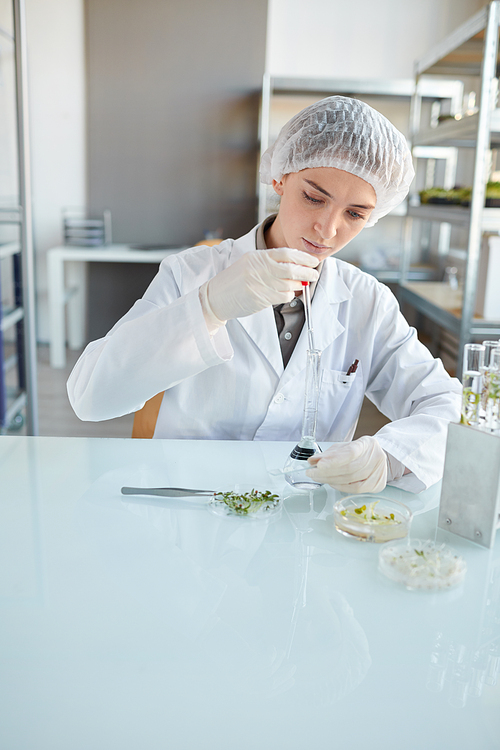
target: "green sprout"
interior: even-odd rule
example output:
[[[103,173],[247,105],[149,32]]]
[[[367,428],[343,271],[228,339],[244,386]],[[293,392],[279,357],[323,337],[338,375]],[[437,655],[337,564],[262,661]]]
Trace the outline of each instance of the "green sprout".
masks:
[[[469,387],[463,387],[462,400],[461,423],[464,424],[470,425],[472,420],[476,417],[477,411],[481,398],[481,394],[475,392]]]
[[[373,523],[377,525],[400,524],[401,520],[397,518],[393,512],[388,515],[384,515],[376,512],[375,508],[380,501],[377,500],[369,504],[349,509],[345,509],[340,512],[343,517],[354,519],[359,523]]]
[[[269,490],[263,491],[253,490],[240,494],[231,491],[216,493],[215,500],[223,503],[235,513],[239,515],[247,515],[251,513],[255,513],[260,510],[268,511],[274,507],[279,503],[279,495],[273,494]]]

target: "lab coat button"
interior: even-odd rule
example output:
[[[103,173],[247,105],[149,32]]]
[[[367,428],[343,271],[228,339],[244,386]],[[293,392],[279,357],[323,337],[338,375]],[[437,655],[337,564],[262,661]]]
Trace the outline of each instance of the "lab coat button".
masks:
[[[285,399],[282,393],[278,393],[274,399],[274,403],[279,404],[283,403]]]
[[[284,335],[284,337],[287,341],[291,339],[292,337],[292,333],[288,331]]]

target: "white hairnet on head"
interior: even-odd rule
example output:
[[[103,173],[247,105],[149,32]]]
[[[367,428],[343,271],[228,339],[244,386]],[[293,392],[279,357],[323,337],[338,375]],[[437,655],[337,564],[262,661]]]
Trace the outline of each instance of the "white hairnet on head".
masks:
[[[375,207],[366,226],[372,226],[382,217],[402,202],[408,193],[414,174],[411,155],[405,138],[385,117],[365,103],[348,97],[332,96],[307,107],[292,118],[281,130],[275,143],[263,155],[260,168],[260,181],[271,185],[273,179],[280,181],[284,175],[308,168],[325,167],[334,167],[360,177],[373,187],[377,198]]]

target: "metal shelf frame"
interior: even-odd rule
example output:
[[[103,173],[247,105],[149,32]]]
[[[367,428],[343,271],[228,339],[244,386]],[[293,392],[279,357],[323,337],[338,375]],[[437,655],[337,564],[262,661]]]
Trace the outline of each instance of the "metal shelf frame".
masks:
[[[500,1],[494,0],[418,61],[415,66],[416,76],[415,92],[412,99],[410,133],[414,151],[414,158],[418,158],[417,148],[431,145],[464,148],[475,147],[471,203],[470,208],[430,206],[410,206],[406,221],[404,246],[401,261],[401,277],[400,298],[445,329],[458,336],[460,353],[465,345],[478,335],[500,336],[500,321],[474,320],[474,312],[483,232],[500,232],[500,209],[484,209],[485,188],[488,177],[488,156],[491,146],[500,144],[500,111],[496,108],[499,28],[500,24]],[[421,295],[406,287],[410,266],[412,222],[417,219],[447,225],[463,226],[468,230],[467,253],[461,317],[450,314]],[[458,76],[475,75],[480,77],[480,102],[477,114],[445,122],[433,129],[420,130],[421,96],[418,91],[418,83],[421,76],[444,74]],[[457,376],[461,375],[461,361],[457,365]]]
[[[470,208],[458,206],[442,206],[427,204],[423,204],[419,206],[409,206],[407,214],[410,217],[423,220],[442,223],[446,223],[457,226],[466,227],[470,226],[471,216],[471,212]],[[500,232],[500,208],[486,208],[481,212],[480,219],[480,223],[482,232],[491,232],[495,233]]]
[[[454,31],[416,62],[415,71],[417,77],[423,74],[430,75],[480,75],[481,67],[483,60],[483,43],[477,37],[481,36],[488,25],[490,8],[486,6]]]
[[[13,243],[0,247],[0,258],[12,257],[13,264],[14,304],[12,309],[0,309],[0,424],[4,432],[25,407],[27,402],[26,385],[26,372],[24,350],[24,321],[25,313],[22,303],[21,245]],[[3,360],[4,352],[4,331],[15,327],[15,354]],[[7,386],[6,380],[7,372],[16,368],[18,388],[11,391]]]
[[[0,223],[19,226],[19,244],[13,243],[0,245],[0,260],[12,256],[14,296],[14,308],[3,315],[0,309],[0,434],[4,434],[15,417],[24,410],[26,415],[26,430],[28,435],[38,435],[38,407],[36,355],[35,308],[35,286],[31,195],[30,150],[27,74],[27,46],[25,8],[25,0],[12,0],[13,22],[14,33],[1,29],[2,36],[12,42],[15,62],[16,132],[18,164],[19,206],[0,206]],[[3,332],[15,326],[15,354],[4,361]],[[18,390],[11,397],[6,388],[6,372],[13,367],[18,367]]]
[[[467,147],[475,148],[479,121],[479,114],[478,112],[456,119],[451,119],[442,123],[435,128],[428,128],[422,131],[415,133],[412,141],[414,146],[421,146],[430,145],[453,146],[462,148]],[[490,115],[490,142],[492,146],[496,146],[500,145],[500,109],[494,109]]]

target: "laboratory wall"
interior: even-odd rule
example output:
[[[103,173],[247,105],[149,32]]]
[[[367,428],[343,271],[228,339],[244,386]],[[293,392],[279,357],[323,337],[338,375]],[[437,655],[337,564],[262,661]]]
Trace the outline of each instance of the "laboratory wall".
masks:
[[[45,254],[48,248],[62,243],[62,211],[64,207],[84,205],[86,200],[85,70],[84,47],[83,0],[25,0],[26,12],[31,143],[34,238],[36,257],[38,339],[44,341],[48,339],[47,288]]]
[[[254,205],[257,98],[264,68],[267,0],[186,0],[182,3],[162,0],[86,0],[87,21],[89,176],[89,198],[93,209],[112,208],[116,241],[190,243],[202,238],[204,231],[220,227],[229,235],[253,219]]]
[[[206,232],[219,232],[224,236],[239,235],[254,224],[258,125],[258,98],[265,62],[267,0],[186,0],[179,2],[160,0],[86,0],[88,99],[89,203],[95,214],[108,207],[112,212],[113,239],[123,243],[188,245],[204,238]],[[89,320],[90,337],[103,333],[110,322],[131,303],[137,290],[129,270],[118,267],[90,268],[90,289],[95,301]],[[137,269],[141,294],[152,268]],[[100,290],[121,288],[121,296],[108,294],[103,302]]]
[[[341,0],[277,0],[269,0],[269,31],[267,45],[267,69],[274,76],[300,76],[356,79],[375,79],[412,78],[414,73],[414,61],[487,4],[487,0],[376,0],[358,0],[354,3]]]

